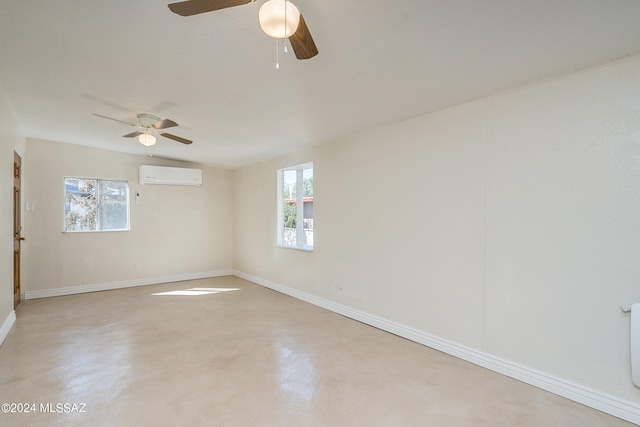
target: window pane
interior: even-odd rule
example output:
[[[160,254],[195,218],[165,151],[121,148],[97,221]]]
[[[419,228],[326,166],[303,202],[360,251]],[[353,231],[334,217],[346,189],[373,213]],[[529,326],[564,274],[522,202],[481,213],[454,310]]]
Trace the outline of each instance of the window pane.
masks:
[[[283,171],[283,186],[282,190],[283,198],[283,245],[297,245],[296,232],[296,219],[297,215],[296,192],[296,181],[297,171],[293,170],[289,170],[287,171]]]
[[[106,230],[129,230],[129,190],[127,181],[104,180],[83,178],[71,178],[65,177],[64,181],[65,185],[64,232],[88,232]]]
[[[314,245],[313,216],[313,163],[309,162],[300,165],[278,170],[278,201],[277,244],[281,246],[312,250]]]
[[[100,225],[100,230],[123,230],[128,229],[128,211],[127,207],[128,199],[128,183],[125,181],[120,181],[100,180],[99,185],[100,203],[99,207]]]
[[[65,231],[92,231],[96,230],[97,209],[96,198],[96,180],[90,179],[65,178]]]
[[[313,169],[305,169],[303,172],[303,179],[304,197],[313,197]]]
[[[307,169],[303,171],[303,187],[304,191],[303,198],[303,228],[305,239],[304,246],[313,247],[313,169]]]

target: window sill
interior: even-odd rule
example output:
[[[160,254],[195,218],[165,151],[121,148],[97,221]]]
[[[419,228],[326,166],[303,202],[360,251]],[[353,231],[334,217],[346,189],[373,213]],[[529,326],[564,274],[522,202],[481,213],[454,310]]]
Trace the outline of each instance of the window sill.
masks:
[[[119,229],[115,230],[85,230],[71,231],[61,230],[62,234],[80,234],[97,233],[101,233],[122,232],[128,232],[132,230],[128,229]]]
[[[285,249],[289,249],[301,251],[306,252],[313,252],[315,248],[311,247],[307,247],[289,246],[277,244],[275,247]]]

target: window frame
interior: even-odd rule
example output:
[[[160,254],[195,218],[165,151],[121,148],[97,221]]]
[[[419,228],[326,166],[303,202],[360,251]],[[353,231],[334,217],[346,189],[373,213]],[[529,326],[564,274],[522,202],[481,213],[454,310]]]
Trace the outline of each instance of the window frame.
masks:
[[[276,246],[282,248],[306,251],[311,252],[314,250],[314,245],[307,245],[302,242],[306,241],[304,229],[304,221],[296,221],[296,245],[285,244],[284,233],[284,173],[287,171],[296,171],[296,218],[304,219],[304,188],[303,175],[305,170],[314,169],[313,161],[283,168],[277,170],[277,207]]]
[[[123,179],[100,178],[76,176],[63,176],[63,196],[62,229],[62,233],[66,234],[85,233],[121,232],[131,231],[131,189],[129,180]],[[67,215],[66,206],[67,208],[67,193],[66,184],[68,179],[88,180],[92,180],[96,182],[95,188],[96,194],[96,199],[100,199],[100,181],[114,181],[126,183],[126,193],[125,197],[126,203],[126,228],[112,229],[98,229],[100,222],[100,204],[96,203],[96,230],[68,230],[66,221]]]

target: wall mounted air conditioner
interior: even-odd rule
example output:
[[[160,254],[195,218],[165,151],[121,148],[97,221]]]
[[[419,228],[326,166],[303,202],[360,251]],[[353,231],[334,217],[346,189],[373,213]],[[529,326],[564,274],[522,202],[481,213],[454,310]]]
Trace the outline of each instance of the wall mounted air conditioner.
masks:
[[[200,186],[202,183],[202,169],[196,169],[172,167],[144,165],[139,166],[139,185],[168,185],[191,186]]]

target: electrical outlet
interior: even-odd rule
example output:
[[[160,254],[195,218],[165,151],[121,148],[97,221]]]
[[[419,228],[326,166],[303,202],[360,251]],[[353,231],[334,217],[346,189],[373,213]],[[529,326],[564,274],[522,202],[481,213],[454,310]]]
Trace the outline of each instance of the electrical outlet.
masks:
[[[134,271],[137,271],[138,269],[138,264],[136,263],[134,263],[132,267]]]
[[[334,290],[337,291],[342,291],[342,288],[338,280],[335,280],[334,283]]]

